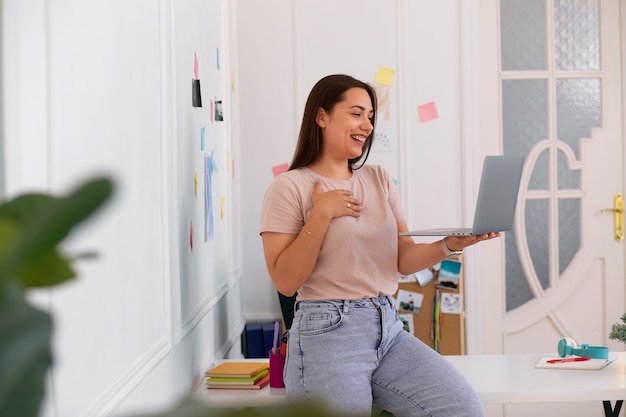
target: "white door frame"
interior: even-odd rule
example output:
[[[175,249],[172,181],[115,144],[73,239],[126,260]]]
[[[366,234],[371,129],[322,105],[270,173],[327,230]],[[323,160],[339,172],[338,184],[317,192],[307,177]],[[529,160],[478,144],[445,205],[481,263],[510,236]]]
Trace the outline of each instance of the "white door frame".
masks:
[[[474,149],[480,149],[480,134],[490,129],[499,129],[485,123],[481,124],[479,111],[483,97],[498,95],[499,91],[479,91],[482,79],[499,79],[498,62],[490,62],[481,55],[480,43],[482,39],[493,39],[499,47],[499,33],[492,32],[494,25],[480,25],[481,20],[490,19],[498,19],[498,7],[482,7],[483,0],[460,3],[461,45],[461,124],[464,137],[462,142],[468,145],[461,150],[463,157],[464,190],[472,194],[464,196],[463,216],[465,221],[471,221],[474,200],[476,195],[480,171],[480,157]],[[485,353],[488,347],[483,346],[484,334],[490,330],[483,328],[484,319],[481,306],[485,302],[502,304],[500,311],[504,311],[505,294],[499,299],[484,300],[481,278],[483,270],[476,248],[468,248],[464,254],[465,287],[466,335],[466,353],[471,354]],[[626,4],[620,3],[622,94],[622,102],[626,103]],[[622,109],[622,136],[626,135],[626,104]],[[626,146],[623,146],[623,160],[626,161]],[[626,172],[622,172],[624,184],[626,184]],[[493,89],[498,90],[497,83],[493,83]],[[500,150],[494,149],[494,154]]]

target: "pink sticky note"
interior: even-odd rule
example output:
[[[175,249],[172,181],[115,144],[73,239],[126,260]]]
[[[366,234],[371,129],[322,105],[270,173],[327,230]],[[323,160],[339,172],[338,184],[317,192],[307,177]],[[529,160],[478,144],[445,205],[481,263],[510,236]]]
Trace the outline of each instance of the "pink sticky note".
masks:
[[[434,102],[430,102],[425,104],[418,106],[418,112],[421,122],[427,122],[432,120],[438,118],[438,113]]]
[[[198,67],[199,65],[197,55],[194,51],[194,78],[197,79],[198,79]]]
[[[279,175],[288,170],[288,163],[283,163],[285,164],[278,165],[273,167],[272,169],[274,176],[275,177]]]

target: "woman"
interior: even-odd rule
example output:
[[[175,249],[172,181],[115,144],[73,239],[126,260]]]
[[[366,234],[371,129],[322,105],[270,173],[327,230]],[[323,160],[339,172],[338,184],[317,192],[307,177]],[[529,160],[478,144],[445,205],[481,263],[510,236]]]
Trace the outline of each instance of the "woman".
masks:
[[[408,230],[398,192],[386,171],[378,166],[364,165],[373,142],[377,100],[372,86],[346,75],[332,75],[323,78],[313,87],[306,104],[297,146],[289,171],[275,178],[265,194],[261,216],[261,234],[268,271],[278,291],[288,296],[298,293],[295,316],[290,330],[285,375],[286,392],[290,398],[302,396],[322,398],[346,414],[369,415],[373,403],[397,416],[483,416],[482,406],[475,392],[460,374],[432,349],[404,330],[390,299],[398,287],[398,273],[411,274],[440,262],[447,256],[475,243],[500,236],[496,233],[470,237],[451,237],[429,244],[416,244],[411,237],[398,235]]]

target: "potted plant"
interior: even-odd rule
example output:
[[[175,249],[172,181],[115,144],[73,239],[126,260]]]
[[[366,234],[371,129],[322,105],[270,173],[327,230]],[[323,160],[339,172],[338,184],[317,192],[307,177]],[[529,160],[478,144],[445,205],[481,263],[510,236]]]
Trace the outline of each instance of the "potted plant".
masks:
[[[610,340],[617,340],[623,343],[626,343],[626,312],[621,318],[621,324],[617,323],[613,324],[609,337]]]
[[[113,183],[105,178],[96,178],[78,187],[66,196],[55,196],[37,193],[24,194],[0,204],[0,318],[0,390],[0,415],[32,417],[38,416],[45,389],[45,375],[52,362],[51,345],[52,320],[46,312],[36,309],[27,302],[25,293],[28,288],[54,286],[77,276],[71,265],[80,256],[70,257],[61,253],[58,247],[74,227],[93,214],[112,195]]]
[[[86,182],[64,196],[34,193],[21,195],[0,205],[0,416],[38,417],[45,392],[45,376],[53,361],[51,350],[52,320],[49,314],[30,305],[26,298],[26,291],[30,288],[55,286],[77,276],[72,267],[75,261],[90,254],[81,254],[70,256],[61,253],[59,246],[72,230],[95,212],[109,199],[113,192],[113,184],[108,178],[96,178]],[[318,402],[307,402],[287,403],[273,406],[235,410],[229,409],[215,409],[190,396],[184,399],[171,410],[150,416],[155,417],[232,417],[321,416],[339,416]]]

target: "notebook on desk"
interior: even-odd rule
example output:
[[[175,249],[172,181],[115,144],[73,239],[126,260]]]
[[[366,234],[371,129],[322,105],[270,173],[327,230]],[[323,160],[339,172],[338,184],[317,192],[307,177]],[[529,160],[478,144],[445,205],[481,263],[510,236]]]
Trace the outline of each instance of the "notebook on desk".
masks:
[[[478,235],[493,232],[504,232],[512,229],[519,190],[524,159],[523,157],[489,155],[485,156],[474,216],[473,226],[469,228],[440,228],[408,231],[399,234],[403,236],[465,236]]]
[[[588,370],[602,370],[617,359],[617,355],[612,355],[607,359],[591,359],[580,361],[558,361],[564,359],[559,357],[543,357],[535,366],[535,368],[552,369]]]

